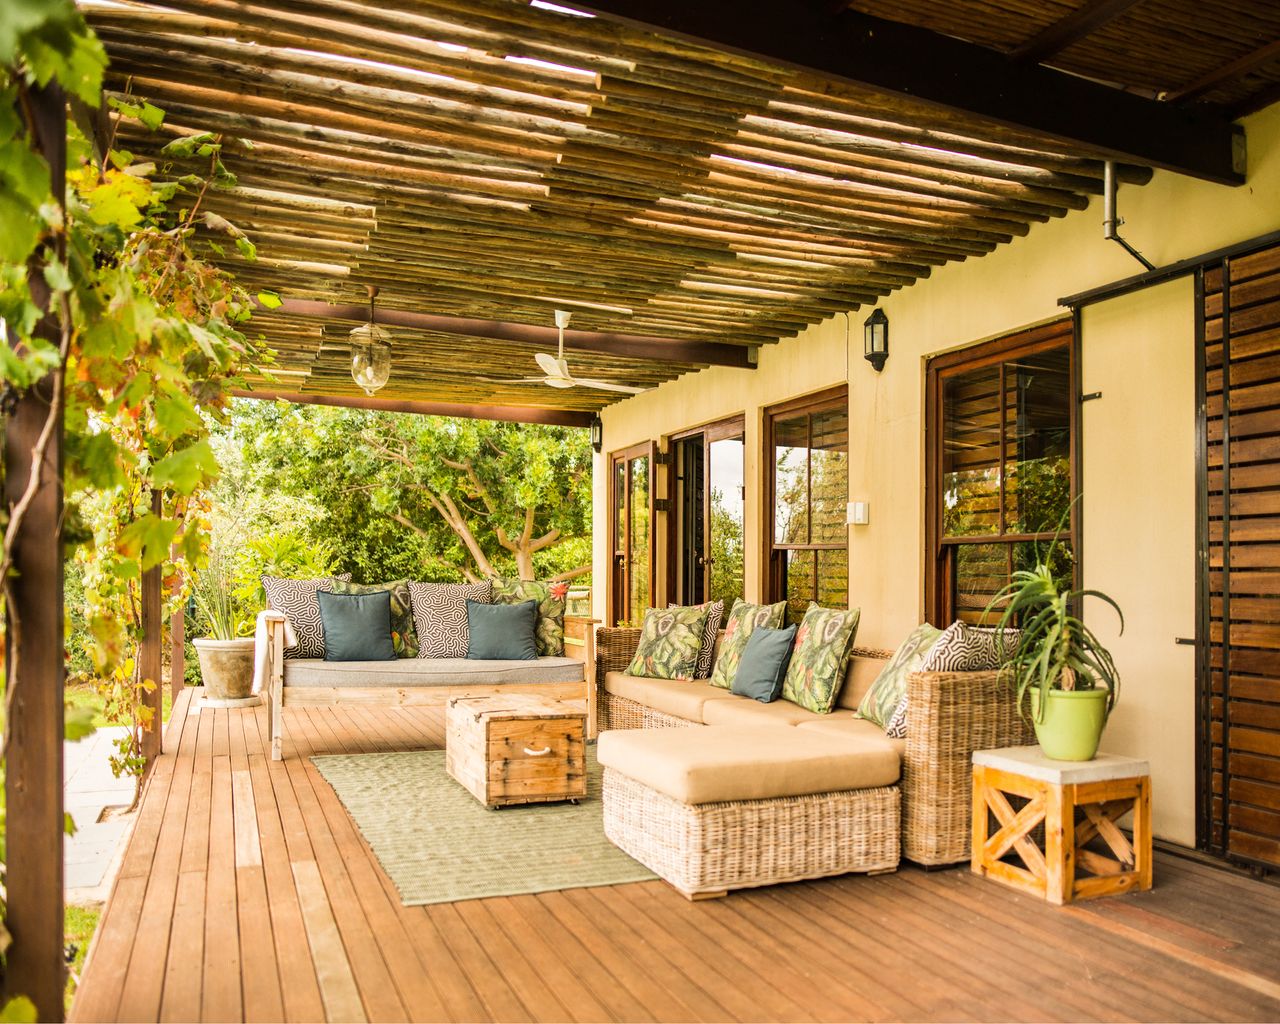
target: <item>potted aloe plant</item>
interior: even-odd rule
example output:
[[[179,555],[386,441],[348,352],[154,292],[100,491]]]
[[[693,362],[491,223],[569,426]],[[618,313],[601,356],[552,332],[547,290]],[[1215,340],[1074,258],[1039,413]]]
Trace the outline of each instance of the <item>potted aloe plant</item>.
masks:
[[[196,577],[193,592],[194,601],[208,627],[208,636],[192,640],[200,663],[201,675],[207,697],[216,700],[246,700],[252,697],[255,640],[252,636],[244,636],[251,625],[234,593],[234,582],[221,557],[215,552],[211,557],[208,567]]]
[[[1120,678],[1111,655],[1075,612],[1086,597],[1096,597],[1115,609],[1123,633],[1124,621],[1120,608],[1112,598],[1096,590],[1060,588],[1051,567],[1057,538],[1032,569],[1015,571],[1010,582],[988,604],[983,617],[1003,605],[999,626],[1001,638],[1009,628],[1018,639],[1006,656],[1010,682],[1016,687],[1018,708],[1031,722],[1044,755],[1057,760],[1086,761],[1095,757],[1102,732],[1118,698]]]

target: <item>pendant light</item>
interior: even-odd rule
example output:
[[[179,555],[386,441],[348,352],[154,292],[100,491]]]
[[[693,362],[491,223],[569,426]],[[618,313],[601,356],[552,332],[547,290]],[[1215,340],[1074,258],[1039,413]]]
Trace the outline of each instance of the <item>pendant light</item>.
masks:
[[[374,301],[379,289],[374,286],[367,286],[369,298],[369,323],[354,328],[350,333],[351,345],[351,374],[354,381],[370,397],[388,382],[391,368],[391,333],[375,323],[375,312]]]

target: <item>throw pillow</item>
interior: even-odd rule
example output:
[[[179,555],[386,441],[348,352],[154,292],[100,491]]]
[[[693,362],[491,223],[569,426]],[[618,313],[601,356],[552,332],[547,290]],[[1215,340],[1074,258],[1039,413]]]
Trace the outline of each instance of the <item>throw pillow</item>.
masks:
[[[380,590],[367,593],[347,594],[317,590],[316,595],[322,620],[325,646],[324,660],[337,662],[394,660],[397,656],[392,640],[391,621],[391,596],[390,591]]]
[[[731,693],[766,703],[775,702],[780,696],[791,659],[797,626],[793,625],[782,629],[759,627],[753,631],[747,643],[731,686]]]
[[[881,671],[861,701],[858,710],[858,715],[884,728],[888,725],[900,700],[906,690],[907,675],[918,670],[925,654],[941,634],[940,630],[926,622],[913,630]]]
[[[751,633],[759,627],[778,629],[783,625],[786,612],[786,601],[770,605],[758,605],[748,603],[739,598],[735,600],[726,622],[724,639],[710,681],[712,685],[730,689]]]
[[[439,584],[411,582],[409,586],[418,647],[418,658],[466,658],[469,635],[467,608],[468,600],[487,605],[492,603],[492,581],[487,580],[474,584]]]
[[[991,671],[999,668],[1011,654],[1018,641],[1018,630],[1012,629],[1002,631],[998,629],[973,627],[959,620],[943,631],[925,652],[918,667],[910,671],[932,672]],[[886,734],[892,738],[905,738],[909,698],[904,681],[904,689],[885,727]]]
[[[492,603],[506,605],[522,603],[527,600],[534,600],[537,604],[537,643],[539,656],[562,656],[564,649],[564,620],[569,583],[565,582],[550,583],[513,579],[495,578],[492,582]]]
[[[693,679],[695,674],[709,608],[705,606],[649,609],[645,612],[638,649],[627,669],[627,675],[666,679]]]
[[[331,588],[331,593],[352,595],[385,592],[390,596],[391,635],[397,658],[415,658],[418,652],[418,642],[413,613],[409,580],[400,580],[379,584],[358,584],[339,581]]]
[[[724,616],[724,604],[722,599],[699,606],[709,609],[694,678],[699,679],[709,679],[712,671],[717,636]],[[672,602],[668,607],[679,607]]]
[[[487,604],[467,599],[466,606],[469,634],[469,643],[466,658],[473,660],[536,660],[538,656],[536,637],[537,602],[531,599],[517,604]]]
[[[845,673],[860,617],[860,609],[839,610],[822,608],[815,603],[810,603],[796,636],[795,648],[782,690],[782,698],[818,714],[829,714],[834,706],[845,677]]]
[[[297,639],[297,645],[285,648],[284,655],[287,659],[319,659],[325,656],[323,628],[317,592],[330,590],[336,582],[350,582],[350,573],[313,579],[293,579],[264,575],[260,578],[266,593],[268,608],[283,613],[293,626]]]

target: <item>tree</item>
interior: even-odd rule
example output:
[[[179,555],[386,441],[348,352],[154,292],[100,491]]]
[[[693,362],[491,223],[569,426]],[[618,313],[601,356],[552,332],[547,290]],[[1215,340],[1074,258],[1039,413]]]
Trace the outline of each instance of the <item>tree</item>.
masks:
[[[247,401],[236,404],[233,430],[246,456],[281,500],[306,500],[307,507],[325,510],[312,527],[313,539],[331,539],[339,565],[362,579],[410,577],[455,580],[514,573],[522,578],[583,576],[590,571],[591,459],[586,431],[566,428],[274,404]]]

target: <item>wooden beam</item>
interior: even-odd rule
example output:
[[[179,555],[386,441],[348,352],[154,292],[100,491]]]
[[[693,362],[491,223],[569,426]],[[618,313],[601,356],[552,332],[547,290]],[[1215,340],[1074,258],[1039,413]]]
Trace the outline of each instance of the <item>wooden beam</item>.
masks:
[[[694,5],[683,0],[594,0],[575,6],[598,15],[758,59],[787,65],[821,77],[869,88],[911,101],[1029,131],[1093,155],[1153,166],[1220,183],[1239,184],[1244,180],[1243,131],[1213,111],[1177,108],[1038,65],[1019,64],[990,49],[924,29],[849,10],[836,15],[809,4],[744,6],[731,0],[705,0]]]
[[[472,405],[348,396],[342,396],[254,390],[237,390],[232,393],[236,397],[272,401],[281,400],[297,404],[320,405],[346,408],[499,421],[582,427],[589,426],[595,414],[591,412],[535,407],[488,405]]]
[[[1012,60],[1028,63],[1041,63],[1057,54],[1079,40],[1093,33],[1107,23],[1141,2],[1141,0],[1088,0],[1082,6],[1049,25],[1008,54]]]
[[[1165,102],[1177,103],[1189,101],[1200,97],[1227,81],[1244,75],[1267,63],[1280,58],[1280,38],[1270,42],[1249,53],[1207,73],[1178,89],[1165,94],[1162,98]]]
[[[754,369],[755,361],[750,346],[605,332],[594,332],[566,329],[565,349],[614,354],[634,358]],[[554,349],[557,343],[557,328],[509,322],[436,315],[380,307],[375,311],[378,323],[462,336],[522,342]],[[365,304],[334,304],[304,299],[285,299],[275,312],[320,319],[367,323],[369,311]]]
[[[180,603],[174,607],[170,617],[170,687],[172,700],[175,701],[185,686],[185,611],[184,604]],[[181,591],[181,582],[175,584],[174,593],[176,595]]]
[[[60,404],[39,470],[39,479],[14,542],[11,602],[7,611],[6,646],[7,697],[9,704],[5,766],[6,830],[6,926],[13,939],[7,951],[4,978],[7,998],[24,995],[34,1001],[38,1020],[59,1022],[64,1019],[65,966],[63,956],[63,817],[64,667],[62,429]],[[58,388],[55,371],[19,397],[5,429],[5,500],[12,516],[15,504],[25,495],[34,472],[33,455],[48,424]],[[30,91],[33,141],[50,166],[53,196],[64,195],[66,119],[63,91],[55,84]],[[28,280],[32,298],[43,309],[51,299],[40,266],[34,266]],[[53,317],[46,317],[37,330],[56,346],[61,333]]]
[[[146,762],[146,771],[150,771],[156,758],[162,751],[163,646],[164,642],[163,603],[163,562],[142,573],[140,584],[141,592],[141,616],[142,638],[139,645],[137,666],[139,680],[154,682],[154,690],[141,696],[143,703],[151,708],[153,716],[150,728],[143,731],[141,738],[141,753]],[[158,516],[162,510],[162,494],[154,489],[151,495],[151,511]]]

